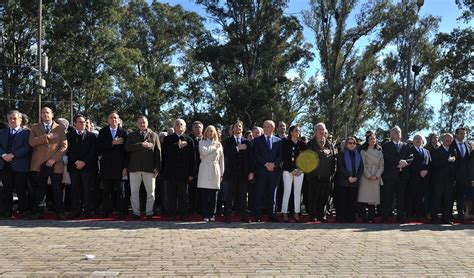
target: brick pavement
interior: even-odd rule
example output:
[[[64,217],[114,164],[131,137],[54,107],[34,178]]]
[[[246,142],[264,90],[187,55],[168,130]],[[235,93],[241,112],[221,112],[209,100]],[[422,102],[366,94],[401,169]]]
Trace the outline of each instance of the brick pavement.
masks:
[[[210,276],[338,276],[419,276],[423,275],[444,276],[474,276],[474,225],[441,226],[437,225],[319,224],[254,223],[250,224],[150,222],[90,221],[4,221],[0,222],[0,276],[104,276]],[[86,253],[97,256],[92,260],[83,260]]]

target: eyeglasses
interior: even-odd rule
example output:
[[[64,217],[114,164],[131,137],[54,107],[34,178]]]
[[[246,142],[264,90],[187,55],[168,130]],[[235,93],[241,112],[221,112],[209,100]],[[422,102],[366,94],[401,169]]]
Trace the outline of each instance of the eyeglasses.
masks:
[[[355,145],[357,143],[351,141],[351,142],[346,143],[349,145]]]

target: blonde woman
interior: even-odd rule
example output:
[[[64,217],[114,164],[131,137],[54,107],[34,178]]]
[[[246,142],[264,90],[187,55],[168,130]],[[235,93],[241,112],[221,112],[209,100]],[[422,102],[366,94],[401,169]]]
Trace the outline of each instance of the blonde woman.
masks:
[[[199,142],[199,150],[201,161],[199,168],[199,172],[197,186],[200,191],[201,199],[201,205],[204,221],[215,221],[217,193],[220,188],[220,184],[222,180],[224,171],[224,160],[223,147],[219,141],[219,137],[216,128],[211,125],[204,130],[204,139]]]

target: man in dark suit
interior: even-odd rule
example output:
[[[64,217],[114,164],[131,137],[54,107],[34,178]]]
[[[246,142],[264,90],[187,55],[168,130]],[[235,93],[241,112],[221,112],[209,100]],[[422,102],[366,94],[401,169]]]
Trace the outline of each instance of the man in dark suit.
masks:
[[[20,112],[13,110],[8,113],[8,120],[9,128],[0,129],[0,175],[3,185],[3,194],[0,195],[0,217],[11,218],[13,213],[13,188],[15,188],[18,196],[19,206],[19,212],[24,214],[28,210],[27,187],[27,179],[30,166],[30,161],[29,157],[30,147],[28,142],[29,138],[29,130],[21,128],[22,117]]]
[[[397,126],[391,129],[391,141],[389,141],[382,146],[382,150],[384,158],[384,171],[382,177],[384,184],[381,189],[381,198],[382,222],[386,222],[392,212],[394,199],[396,200],[397,218],[400,223],[404,223],[406,221],[405,210],[405,194],[406,188],[409,178],[409,167],[408,167],[413,159],[409,145],[401,141],[401,129]]]
[[[74,218],[79,218],[82,212],[81,203],[83,204],[84,208],[85,217],[90,218],[92,214],[91,189],[92,188],[94,175],[96,171],[96,163],[97,159],[96,152],[96,144],[97,140],[95,135],[85,129],[85,124],[86,120],[84,116],[80,114],[73,117],[73,124],[76,131],[67,133],[68,149],[66,153],[68,157],[68,168],[71,178],[71,199],[73,215]]]
[[[97,151],[100,157],[100,176],[102,180],[103,189],[102,194],[102,216],[107,217],[112,213],[113,209],[112,204],[112,197],[116,197],[120,217],[124,217],[128,212],[128,201],[121,186],[122,179],[128,175],[127,166],[128,168],[128,155],[125,150],[125,142],[127,138],[127,131],[119,125],[120,119],[117,111],[112,111],[108,116],[108,126],[101,129],[98,136]]]
[[[408,187],[406,191],[406,213],[408,217],[414,217],[420,220],[427,212],[424,211],[425,203],[430,201],[423,199],[427,190],[428,182],[428,172],[431,159],[428,150],[424,149],[422,145],[423,141],[423,137],[418,134],[413,137],[413,145],[411,148],[411,152],[413,156],[413,160],[409,168],[410,177]]]
[[[249,181],[253,179],[253,169],[251,161],[252,157],[252,147],[251,142],[242,136],[243,126],[243,122],[237,121],[232,125],[233,135],[225,140],[223,144],[225,161],[224,183],[225,181],[228,185],[225,200],[225,214],[227,223],[231,223],[231,216],[234,198],[238,195],[239,201],[239,210],[242,222],[249,222],[247,207],[247,199],[248,185]]]
[[[454,166],[457,159],[456,152],[452,146],[453,137],[451,134],[447,133],[441,135],[442,144],[439,148],[431,150],[432,164],[432,180],[433,184],[432,197],[432,223],[437,224],[437,214],[441,210],[443,223],[448,224],[452,223],[452,216],[453,198],[455,174]]]
[[[200,192],[197,188],[197,181],[199,173],[199,166],[201,161],[199,151],[199,143],[203,138],[203,123],[199,121],[194,121],[192,125],[192,131],[190,135],[194,143],[194,148],[196,161],[195,166],[195,175],[194,179],[190,182],[188,187],[189,193],[188,201],[189,209],[189,214],[193,214],[197,212],[200,213],[199,203],[198,200],[200,200],[199,194]]]
[[[255,167],[256,177],[256,186],[255,217],[257,222],[261,222],[262,210],[263,208],[269,216],[269,220],[277,222],[276,214],[276,202],[275,198],[276,194],[276,190],[282,175],[280,165],[282,161],[282,140],[274,135],[275,123],[270,120],[264,121],[264,134],[256,139],[254,142],[254,148],[256,163]]]
[[[470,145],[464,141],[466,132],[466,129],[462,127],[455,129],[455,136],[454,140],[451,144],[451,148],[455,149],[457,154],[457,158],[454,164],[455,172],[455,180],[454,197],[456,201],[457,215],[457,219],[464,222],[465,196],[466,189],[470,186],[470,182],[468,179],[469,167],[469,160],[472,151]]]
[[[166,136],[162,147],[163,155],[163,169],[162,173],[167,182],[168,194],[169,194],[168,203],[169,207],[167,209],[168,214],[172,219],[176,218],[177,209],[182,221],[187,221],[187,201],[188,197],[187,192],[188,183],[194,179],[195,175],[195,154],[194,143],[191,137],[185,134],[186,125],[183,119],[177,119],[174,124],[174,134]]]

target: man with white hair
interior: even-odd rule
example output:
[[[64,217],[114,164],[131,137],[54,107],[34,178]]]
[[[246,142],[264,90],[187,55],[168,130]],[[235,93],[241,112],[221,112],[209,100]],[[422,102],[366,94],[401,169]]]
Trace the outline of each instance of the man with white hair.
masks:
[[[413,160],[413,156],[411,152],[410,147],[407,143],[401,141],[402,132],[398,126],[391,129],[390,141],[386,142],[382,147],[382,150],[384,158],[384,171],[382,177],[384,184],[381,189],[381,198],[382,220],[383,223],[387,221],[393,210],[393,203],[396,199],[397,218],[400,223],[404,223],[406,221],[405,208],[405,195],[406,189],[409,179],[409,166]]]
[[[432,211],[431,220],[433,224],[436,224],[438,219],[438,212],[442,212],[442,220],[444,224],[452,224],[452,212],[455,175],[455,163],[457,159],[455,150],[451,144],[453,140],[453,136],[449,133],[441,134],[441,139],[442,145],[437,149],[433,149],[431,153],[432,161],[432,179],[433,183],[432,198]]]
[[[163,169],[162,174],[167,183],[168,197],[168,204],[167,213],[172,219],[176,219],[177,212],[183,221],[187,221],[188,207],[187,209],[188,189],[188,183],[194,179],[195,175],[195,159],[194,142],[191,137],[185,134],[186,124],[183,119],[177,119],[174,123],[174,133],[165,137],[162,148],[163,154]]]
[[[327,206],[328,206],[332,180],[336,171],[336,156],[337,154],[335,149],[331,142],[327,139],[328,133],[324,123],[319,123],[315,125],[314,132],[314,138],[309,141],[307,145],[307,148],[317,153],[319,158],[319,166],[312,172],[308,173],[309,178],[308,182],[309,190],[308,188],[309,202],[308,201],[309,208],[309,214],[311,219],[315,221],[326,221]]]
[[[425,210],[424,212],[425,203],[430,201],[423,198],[426,196],[428,184],[428,175],[431,159],[429,152],[423,148],[424,140],[420,134],[416,134],[413,138],[413,145],[410,149],[414,159],[409,167],[410,178],[409,179],[409,185],[406,192],[406,198],[405,202],[406,206],[406,213],[408,217],[413,217],[417,219],[420,219],[425,216]]]
[[[263,125],[264,134],[254,140],[254,150],[256,162],[255,168],[256,176],[256,188],[255,211],[255,218],[256,222],[260,222],[264,210],[269,216],[269,220],[276,222],[278,221],[275,214],[276,212],[276,190],[281,178],[282,172],[280,165],[282,161],[282,140],[274,135],[275,123],[270,120],[266,120]]]

